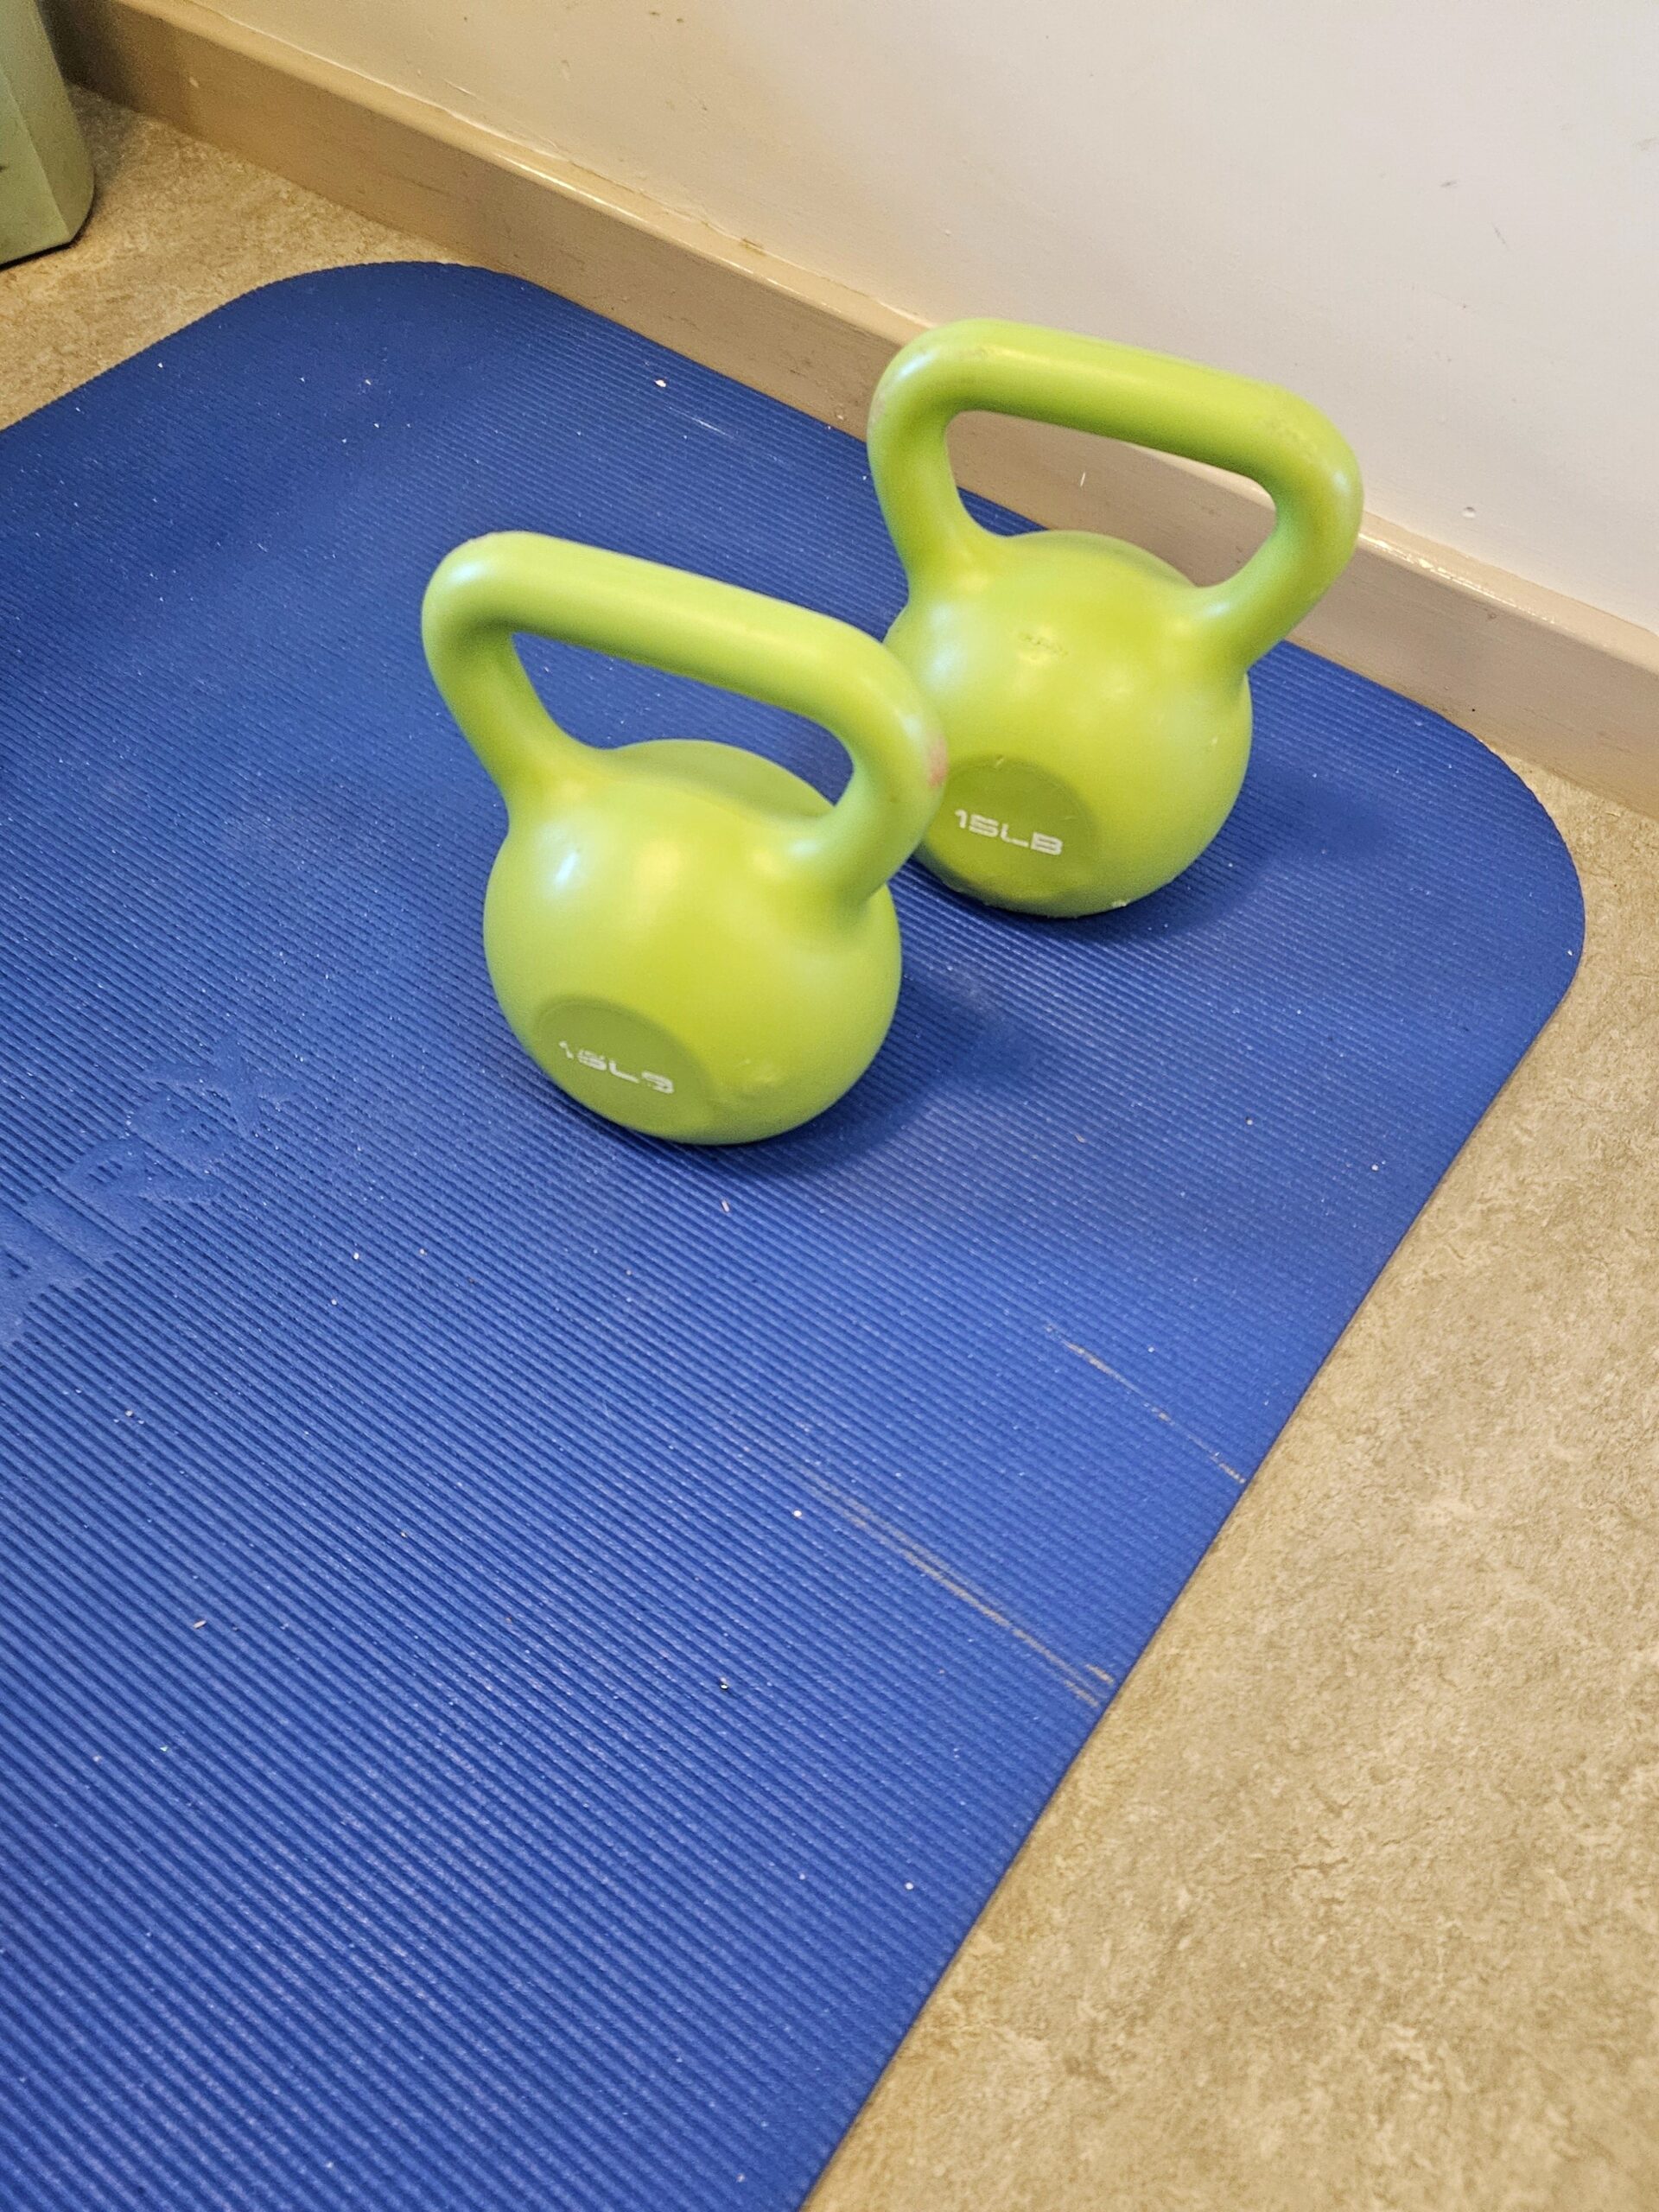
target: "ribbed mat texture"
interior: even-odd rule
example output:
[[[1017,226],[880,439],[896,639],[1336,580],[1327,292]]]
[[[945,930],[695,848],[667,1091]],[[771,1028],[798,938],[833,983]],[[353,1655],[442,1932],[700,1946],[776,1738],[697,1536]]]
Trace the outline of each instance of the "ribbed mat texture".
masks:
[[[487,988],[479,911],[502,812],[429,683],[417,639],[423,582],[450,545],[489,527],[563,532],[744,582],[881,631],[901,596],[858,443],[533,288],[480,271],[417,264],[328,272],[243,298],[0,438],[0,1439],[4,1518],[0,2197],[17,2212],[783,2212],[798,2203],[1042,1806],[1408,1224],[1569,982],[1582,927],[1574,872],[1546,816],[1497,759],[1430,714],[1289,648],[1257,673],[1257,753],[1234,821],[1183,882],[1116,917],[1046,925],[976,911],[912,868],[898,883],[907,976],[893,1033],[867,1081],[818,1124],[752,1150],[684,1152],[623,1136],[565,1103],[512,1044]],[[833,783],[839,756],[823,734],[706,690],[569,651],[535,651],[537,679],[582,735],[729,737]]]

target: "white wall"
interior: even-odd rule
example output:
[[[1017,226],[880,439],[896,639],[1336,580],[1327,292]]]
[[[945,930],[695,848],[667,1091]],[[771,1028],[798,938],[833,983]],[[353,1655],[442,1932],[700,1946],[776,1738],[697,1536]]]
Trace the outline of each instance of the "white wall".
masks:
[[[228,0],[237,18],[588,167],[886,301],[930,316],[999,313],[1116,336],[1286,382],[1324,405],[1359,450],[1373,511],[1400,524],[1654,627],[1659,625],[1659,12],[1656,0]]]

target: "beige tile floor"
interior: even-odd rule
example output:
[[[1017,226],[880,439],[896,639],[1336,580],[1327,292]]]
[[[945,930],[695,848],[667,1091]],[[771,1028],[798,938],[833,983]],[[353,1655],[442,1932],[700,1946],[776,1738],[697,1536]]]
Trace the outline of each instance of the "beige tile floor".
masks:
[[[1576,855],[1589,905],[1588,950],[1574,990],[1420,1219],[1045,1816],[817,2190],[820,2212],[1656,2212],[1659,2177],[1659,825],[1529,770]],[[253,284],[314,266],[428,250],[168,130],[86,101],[103,193],[80,243],[0,276],[0,421],[12,418]]]

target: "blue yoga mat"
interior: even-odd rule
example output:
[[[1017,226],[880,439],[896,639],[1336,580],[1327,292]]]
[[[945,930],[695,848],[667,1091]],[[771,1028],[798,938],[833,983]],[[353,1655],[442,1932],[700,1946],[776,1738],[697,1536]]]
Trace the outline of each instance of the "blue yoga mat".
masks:
[[[620,1135],[564,1101],[512,1043],[487,988],[478,922],[502,812],[426,677],[416,628],[424,579],[458,539],[509,525],[573,535],[772,591],[880,632],[901,597],[858,443],[541,291],[487,273],[421,264],[327,272],[243,298],[0,438],[0,1451],[4,1473],[3,2146],[9,2207],[780,2212],[798,2203],[1024,1835],[1416,1211],[1568,983],[1581,937],[1575,874],[1546,816],[1494,756],[1427,712],[1289,648],[1259,670],[1257,753],[1234,820],[1182,882],[1119,915],[1050,925],[975,910],[912,868],[898,883],[907,973],[893,1033],[867,1080],[818,1123],[757,1148],[683,1152]],[[581,735],[727,737],[830,782],[841,766],[823,734],[705,689],[565,650],[533,652],[537,680]]]

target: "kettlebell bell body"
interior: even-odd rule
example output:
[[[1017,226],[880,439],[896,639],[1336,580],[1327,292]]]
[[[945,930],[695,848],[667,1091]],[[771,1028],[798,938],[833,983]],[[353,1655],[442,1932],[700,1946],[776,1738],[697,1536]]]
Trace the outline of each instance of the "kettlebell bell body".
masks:
[[[439,689],[505,798],[510,823],[485,895],[484,941],[490,976],[505,1015],[525,1049],[568,1094],[605,1117],[650,1135],[700,1144],[747,1141],[785,1131],[821,1113],[858,1079],[887,1036],[899,987],[901,944],[887,880],[915,847],[938,802],[944,758],[933,719],[906,673],[873,640],[830,618],[626,556],[520,532],[461,545],[435,571],[423,607],[425,647]],[[601,751],[571,739],[543,709],[512,645],[515,633],[557,638],[718,684],[823,721],[853,754],[852,779],[836,804],[779,766],[728,745],[671,739]]]
[[[920,857],[951,886],[994,905],[1049,915],[1081,915],[1122,906],[1171,881],[1210,843],[1232,809],[1248,763],[1252,721],[1247,670],[1307,612],[1348,561],[1362,514],[1358,467],[1341,435],[1309,404],[1279,389],[1125,346],[1000,321],[944,325],[906,346],[881,378],[868,432],[873,480],[909,583],[909,598],[887,639],[938,715],[950,760],[945,791]],[[1140,547],[1092,533],[1055,531],[1004,538],[969,517],[953,481],[945,442],[950,420],[969,409],[1008,413],[1118,437],[1247,474],[1269,491],[1276,517],[1267,542],[1224,583],[1200,588]]]

